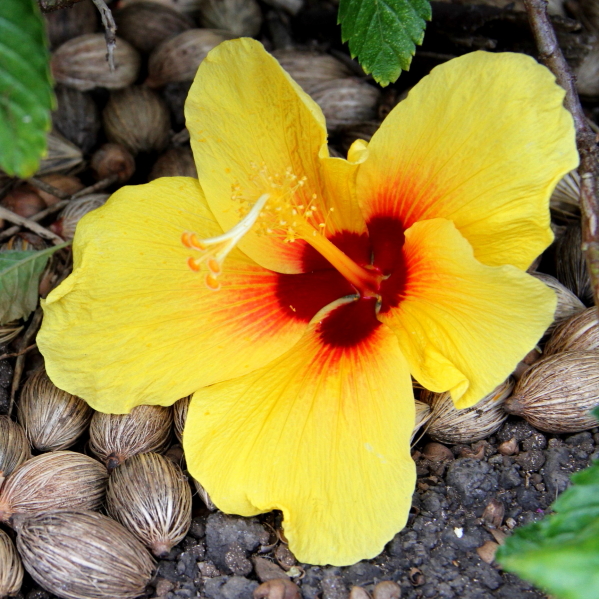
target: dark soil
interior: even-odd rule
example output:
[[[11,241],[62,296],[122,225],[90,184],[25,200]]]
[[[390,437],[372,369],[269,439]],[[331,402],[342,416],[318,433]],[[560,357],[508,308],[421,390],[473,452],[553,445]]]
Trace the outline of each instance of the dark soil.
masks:
[[[252,599],[252,590],[269,577],[290,575],[299,586],[304,599],[347,599],[352,586],[361,586],[370,591],[378,581],[395,580],[401,587],[402,599],[432,598],[447,599],[538,599],[547,597],[531,585],[481,559],[477,550],[488,541],[497,541],[493,535],[510,535],[512,527],[541,519],[557,496],[567,487],[570,475],[599,457],[599,433],[597,429],[568,436],[545,435],[518,418],[510,418],[492,438],[468,446],[460,445],[451,447],[455,459],[432,462],[419,452],[428,441],[425,437],[413,451],[419,475],[409,522],[376,559],[362,561],[349,567],[323,567],[297,564],[286,545],[273,534],[280,517],[277,513],[249,519],[207,511],[197,496],[195,516],[188,536],[160,562],[148,596],[169,599],[200,597],[211,599]],[[20,596],[26,599],[54,599],[29,581],[29,591]],[[508,457],[497,452],[500,443],[516,438],[518,452]],[[362,508],[356,504],[356,518]]]

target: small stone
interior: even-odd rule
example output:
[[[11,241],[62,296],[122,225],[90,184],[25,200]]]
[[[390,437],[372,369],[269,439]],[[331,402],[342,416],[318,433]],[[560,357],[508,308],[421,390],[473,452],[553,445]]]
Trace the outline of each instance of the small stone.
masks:
[[[538,471],[545,463],[545,454],[540,450],[531,450],[529,451],[523,452],[516,456],[515,461],[521,466],[523,470],[530,472]]]
[[[440,443],[434,442],[430,442],[424,446],[422,451],[422,455],[427,459],[434,462],[446,461],[450,461],[454,460],[454,455],[452,451],[446,446]]]
[[[168,592],[172,591],[175,587],[174,583],[164,578],[158,578],[156,582],[155,593],[156,597],[164,597]]]
[[[254,566],[255,573],[261,582],[265,582],[276,579],[285,578],[285,571],[272,561],[261,557],[255,557],[252,559]]]
[[[229,550],[225,554],[225,563],[231,572],[236,575],[244,576],[248,574],[252,571],[252,564],[246,557],[246,553],[237,542],[229,546]]]
[[[514,437],[508,440],[501,443],[498,447],[498,452],[503,455],[515,455],[518,451],[518,443]]]
[[[213,563],[206,561],[197,563],[200,573],[203,577],[212,578],[221,576],[221,572],[216,567]]]
[[[486,563],[491,564],[494,560],[496,551],[499,546],[500,545],[493,541],[486,541],[482,546],[477,548],[476,550],[480,558]]]
[[[286,570],[297,564],[297,561],[295,557],[289,549],[287,545],[281,544],[275,549],[275,558],[281,567]]]
[[[323,594],[323,599],[348,599],[349,593],[343,579],[338,575],[327,572],[327,574],[323,579],[321,583]]]
[[[492,499],[487,505],[482,515],[482,520],[488,525],[492,527],[497,528],[501,526],[505,512],[505,506],[500,500],[496,499]]]
[[[264,582],[253,591],[253,599],[301,599],[301,594],[298,586],[287,578],[280,578]]]
[[[359,586],[353,586],[350,592],[349,599],[371,599],[370,596],[367,591],[363,588]]]
[[[508,527],[508,528],[512,529],[516,527],[517,523],[512,517],[510,517],[506,519],[506,524]]]
[[[373,592],[373,599],[399,599],[401,595],[401,589],[399,585],[395,582],[391,581],[382,581],[375,585]]]

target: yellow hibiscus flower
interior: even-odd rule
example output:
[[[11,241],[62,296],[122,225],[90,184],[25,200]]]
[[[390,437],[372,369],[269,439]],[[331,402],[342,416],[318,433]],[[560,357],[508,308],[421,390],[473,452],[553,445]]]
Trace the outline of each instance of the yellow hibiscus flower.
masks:
[[[437,67],[393,110],[369,143],[355,142],[345,160],[328,156],[325,121],[319,108],[256,41],[243,39],[221,43],[202,63],[188,97],[185,115],[200,179],[166,178],[118,190],[105,205],[82,219],[74,239],[74,273],[47,297],[39,342],[51,380],[102,412],[125,413],[141,403],[167,405],[194,392],[183,437],[187,465],[222,511],[249,516],[275,509],[283,511],[285,536],[299,561],[343,565],[377,555],[406,522],[416,477],[408,443],[415,419],[411,375],[429,390],[450,391],[457,407],[470,407],[505,379],[551,323],[556,300],[550,290],[524,271],[552,240],[547,201],[557,181],[578,163],[572,119],[562,105],[564,94],[548,71],[526,55],[472,53]]]

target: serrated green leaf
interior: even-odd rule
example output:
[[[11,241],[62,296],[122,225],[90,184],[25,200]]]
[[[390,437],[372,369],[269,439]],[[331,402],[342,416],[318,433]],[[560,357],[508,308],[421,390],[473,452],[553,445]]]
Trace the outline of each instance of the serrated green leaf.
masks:
[[[9,250],[0,252],[0,324],[4,324],[13,320],[26,317],[35,309],[38,299],[39,280],[51,255],[58,250],[70,244],[68,242],[40,251],[34,251],[30,250],[20,251]]]
[[[26,178],[34,173],[46,148],[46,134],[50,127],[50,112],[54,104],[54,99],[49,68],[49,58],[43,21],[36,0],[0,0],[0,167],[10,175]]]
[[[338,19],[342,30],[342,40],[348,43],[352,57],[357,57],[365,72],[372,75],[379,84],[385,86],[397,79],[403,70],[408,70],[415,51],[415,46],[422,43],[426,21],[431,19],[431,8],[429,0],[340,0]]]
[[[517,530],[498,551],[496,557],[503,568],[517,574],[562,599],[599,599],[599,461],[571,477],[574,486],[565,491],[552,506],[555,514]]]

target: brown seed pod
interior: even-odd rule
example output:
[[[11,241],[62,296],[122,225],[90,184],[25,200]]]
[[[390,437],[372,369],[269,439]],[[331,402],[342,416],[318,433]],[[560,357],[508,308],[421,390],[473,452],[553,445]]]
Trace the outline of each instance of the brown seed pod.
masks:
[[[75,89],[62,85],[58,85],[55,90],[57,101],[57,107],[52,116],[53,125],[65,138],[81,149],[86,155],[96,144],[101,125],[100,113],[96,104],[90,95]]]
[[[287,577],[282,577],[275,579],[271,579],[259,585],[253,592],[253,599],[301,599],[302,595],[298,586]]]
[[[35,188],[28,184],[23,184],[14,188],[0,201],[0,205],[10,210],[16,214],[23,217],[28,218],[36,214],[47,207],[44,201],[37,192]]]
[[[488,437],[498,430],[507,417],[502,407],[504,401],[511,393],[515,383],[510,377],[475,405],[469,408],[459,410],[455,408],[449,392],[441,393],[435,393],[425,390],[421,395],[421,399],[431,406],[432,413],[426,430],[430,437],[442,443],[471,443]]]
[[[142,52],[148,53],[168,38],[194,27],[193,21],[179,11],[168,6],[146,1],[138,1],[119,10],[114,15],[118,30],[120,36]]]
[[[46,175],[50,173],[65,172],[82,163],[83,161],[83,155],[80,149],[54,130],[47,135],[47,151],[46,155],[41,161],[36,176]]]
[[[191,524],[192,495],[190,487],[180,468],[164,457],[155,453],[145,453],[132,456],[111,474],[108,486],[106,504],[109,515],[122,524],[148,547],[156,557],[166,556],[172,548],[184,538]]]
[[[309,94],[315,100],[322,110],[326,120],[328,131],[335,131],[353,124],[376,119],[376,107],[381,93],[373,86],[361,80],[354,78],[345,78],[326,81],[314,86]]]
[[[203,27],[226,31],[237,37],[254,37],[259,33],[262,23],[262,13],[259,6],[255,0],[203,0],[200,9],[200,21]]]
[[[550,208],[559,215],[563,215],[567,217],[580,216],[580,178],[577,171],[571,171],[562,178],[557,185],[550,199]]]
[[[110,195],[108,194],[90,194],[70,201],[62,212],[60,218],[57,222],[57,226],[53,228],[58,234],[66,240],[73,239],[76,230],[76,226],[83,216],[101,206],[105,204]]]
[[[67,194],[71,195],[85,188],[78,177],[57,173],[41,176],[39,179]],[[40,189],[36,189],[37,193],[44,201],[47,206],[53,205],[59,202],[60,198]]]
[[[59,47],[54,53],[51,60],[51,67],[54,78],[57,82],[82,91],[87,91],[99,87],[111,89],[120,89],[131,85],[137,78],[139,72],[141,60],[139,53],[125,39],[117,38],[114,54],[115,71],[111,71],[106,58],[106,41],[103,33],[92,33],[79,36],[68,41]]]
[[[25,432],[21,426],[5,415],[1,415],[0,420],[0,488],[2,485],[2,479],[8,476],[19,466],[31,457],[30,448]]]
[[[0,529],[0,599],[18,594],[21,588],[23,579],[24,572],[23,567],[15,546],[6,532]]]
[[[7,344],[15,338],[24,328],[21,321],[17,320],[1,325],[0,326],[0,344]]]
[[[145,83],[151,87],[158,88],[172,82],[189,81],[193,80],[200,64],[210,50],[223,41],[231,37],[225,33],[207,29],[191,29],[165,41],[156,48],[150,56],[148,66],[149,77]]]
[[[191,395],[177,401],[173,406],[173,418],[175,435],[182,444],[185,423],[187,416],[189,404],[191,399]]]
[[[343,79],[351,76],[351,72],[345,64],[328,54],[317,53],[308,51],[302,51],[287,49],[273,51],[273,55],[278,61],[282,67],[300,86],[306,93],[311,94],[314,88],[321,84],[332,80]]]
[[[580,298],[583,302],[592,300],[592,289],[584,255],[582,251],[582,234],[580,222],[572,222],[567,225],[565,232],[556,240],[555,245],[556,278],[565,286]]]
[[[0,492],[0,521],[7,522],[15,513],[28,515],[48,511],[67,509],[99,509],[104,499],[108,475],[105,469],[100,463],[88,456],[70,451],[58,451],[36,456],[26,461],[7,478]]]
[[[44,240],[38,236],[34,234],[24,232],[20,232],[1,245],[0,250],[12,250],[19,251],[34,250],[39,251],[47,248],[48,246]]]
[[[103,112],[104,130],[109,141],[119,144],[125,147],[134,155],[140,152],[162,151],[168,142],[170,127],[170,118],[168,109],[163,99],[155,92],[144,86],[136,86],[114,92],[111,96]]]
[[[579,298],[571,291],[563,285],[555,278],[547,274],[535,272],[531,275],[544,283],[555,292],[557,299],[557,304],[554,316],[554,321],[547,330],[546,334],[550,333],[561,323],[575,315],[585,310],[585,306]]]
[[[48,591],[65,599],[134,599],[144,594],[147,585],[150,581],[155,564],[148,551],[132,534],[112,519],[96,512],[84,511],[62,511],[53,513],[40,514],[27,518],[18,518],[14,524],[17,531],[17,547],[27,571],[38,584]]]
[[[415,399],[415,423],[414,428],[412,432],[411,438],[411,442],[413,441],[419,430],[431,417],[431,410],[430,406],[426,403]]]
[[[566,351],[582,351],[599,350],[599,319],[596,307],[591,307],[575,315],[568,320],[559,325],[554,331],[544,348],[544,355],[546,356]]]
[[[149,179],[151,181],[161,177],[183,176],[197,178],[197,171],[191,150],[187,147],[174,147],[169,149],[157,159],[150,174]]]
[[[67,41],[77,36],[88,33],[92,33],[96,30],[98,22],[98,12],[90,0],[83,0],[66,9],[58,10],[44,14],[44,19],[46,23],[46,29],[51,47],[55,48]]]
[[[376,584],[374,588],[372,593],[373,599],[399,599],[401,595],[401,588],[397,583],[393,581],[388,580],[386,581],[382,581]]]
[[[119,183],[124,183],[129,180],[135,171],[135,160],[131,153],[124,147],[118,144],[108,143],[100,147],[93,155],[90,162],[90,165],[96,179],[101,180],[114,175],[117,175]]]
[[[80,398],[56,387],[43,369],[28,378],[22,390],[18,409],[18,419],[25,430],[30,443],[39,452],[55,451],[68,448],[74,444],[78,438],[86,429],[92,416],[93,410]]]
[[[575,70],[575,74],[576,86],[578,93],[586,99],[590,100],[594,100],[599,97],[599,45],[595,44],[579,65]]]
[[[215,511],[217,508],[211,499],[207,491],[195,478],[191,478],[194,484],[197,493],[200,497],[206,506],[209,511]]]
[[[106,464],[109,470],[114,469],[130,457],[140,453],[165,451],[169,446],[172,421],[172,409],[168,407],[142,405],[136,407],[128,414],[105,414],[95,411],[90,424],[90,449],[95,454]]]
[[[597,421],[589,411],[599,403],[599,351],[581,351],[563,352],[546,357],[534,364],[522,377],[514,389],[514,394],[502,405],[505,411],[522,417],[539,430],[552,433],[571,433],[583,431],[597,426]]]

